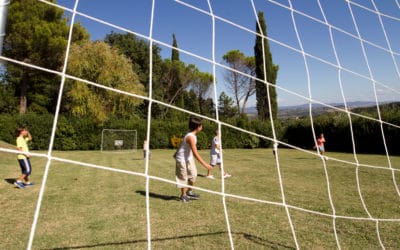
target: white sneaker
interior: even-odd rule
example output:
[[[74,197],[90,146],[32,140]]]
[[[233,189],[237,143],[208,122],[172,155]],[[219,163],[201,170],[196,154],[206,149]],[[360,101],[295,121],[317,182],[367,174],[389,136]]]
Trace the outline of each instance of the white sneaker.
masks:
[[[206,178],[211,179],[215,179],[213,175],[207,175]]]
[[[228,178],[232,176],[231,175],[227,173],[224,175],[224,178]]]

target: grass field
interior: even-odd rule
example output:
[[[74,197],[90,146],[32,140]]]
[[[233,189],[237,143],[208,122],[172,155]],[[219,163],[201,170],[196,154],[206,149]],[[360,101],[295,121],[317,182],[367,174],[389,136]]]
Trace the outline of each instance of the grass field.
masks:
[[[270,149],[238,150],[229,149],[224,152],[225,167],[232,177],[225,180],[227,214],[234,249],[296,249],[295,239],[301,249],[337,249],[332,214],[336,214],[335,226],[341,249],[381,249],[377,231],[385,249],[400,249],[400,199],[393,184],[392,171],[387,170],[387,157],[379,155],[359,155],[358,159],[361,164],[380,166],[385,168],[374,168],[360,167],[357,172],[356,166],[332,160],[336,158],[348,161],[354,161],[352,154],[328,153],[329,159],[326,163],[332,205],[329,198],[327,177],[321,159],[309,153],[286,149],[279,150],[279,166],[286,204],[290,206],[287,213],[284,207],[277,166]],[[141,151],[134,154],[90,152],[53,152],[53,156],[129,172],[118,172],[53,160],[50,166],[32,247],[34,249],[144,249],[148,248],[146,209],[146,180],[142,175],[146,170]],[[186,204],[178,201],[179,190],[174,184],[151,178],[149,182],[149,203],[151,238],[151,248],[156,249],[231,249],[222,196],[200,190],[201,199]],[[32,179],[37,185],[22,190],[15,188],[12,183],[19,174],[19,168],[14,154],[0,152],[1,195],[0,216],[0,249],[26,249],[42,182],[47,159],[43,157],[32,157],[33,172]],[[173,150],[152,150],[148,172],[150,176],[175,181]],[[206,170],[197,163],[199,171],[197,186],[215,192],[220,192],[223,188],[220,179],[212,180],[205,178]],[[395,173],[396,182],[400,186],[400,157],[391,157],[392,167],[397,169]],[[370,217],[376,219],[391,219],[377,224],[375,220],[365,220]],[[200,152],[205,159],[210,159],[206,150]],[[291,230],[288,213],[293,225],[295,237]],[[214,176],[220,177],[219,171],[214,170]],[[357,173],[360,190],[357,189]]]

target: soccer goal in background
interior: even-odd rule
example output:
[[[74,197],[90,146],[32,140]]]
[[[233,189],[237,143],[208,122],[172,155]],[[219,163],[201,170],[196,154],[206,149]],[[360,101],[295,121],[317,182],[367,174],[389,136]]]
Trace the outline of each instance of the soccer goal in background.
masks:
[[[102,130],[101,141],[101,150],[102,152],[107,151],[132,151],[136,152],[137,148],[137,130],[110,129],[104,129]]]

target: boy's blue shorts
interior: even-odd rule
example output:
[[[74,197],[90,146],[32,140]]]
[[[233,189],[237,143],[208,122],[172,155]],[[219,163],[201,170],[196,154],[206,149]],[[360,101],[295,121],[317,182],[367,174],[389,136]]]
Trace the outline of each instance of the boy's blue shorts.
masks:
[[[24,175],[29,176],[31,173],[32,169],[30,161],[30,159],[28,158],[24,159],[18,159],[19,165],[20,165],[22,174],[26,174]]]

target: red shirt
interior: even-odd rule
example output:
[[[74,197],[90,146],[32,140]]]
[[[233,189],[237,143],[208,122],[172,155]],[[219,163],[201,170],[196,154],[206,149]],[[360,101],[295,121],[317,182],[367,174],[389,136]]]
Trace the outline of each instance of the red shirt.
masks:
[[[319,146],[323,146],[325,142],[325,140],[323,136],[322,138],[318,138],[317,141],[317,145]]]

